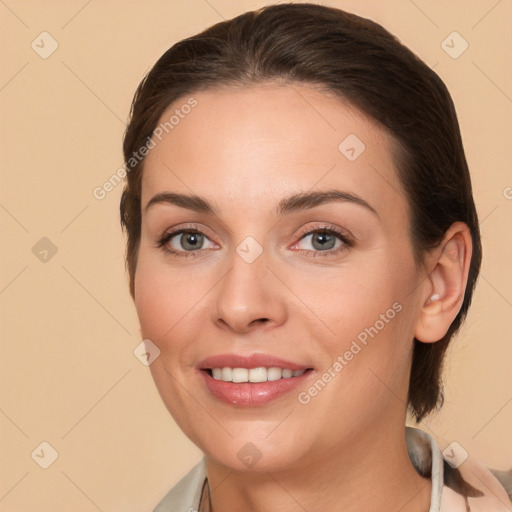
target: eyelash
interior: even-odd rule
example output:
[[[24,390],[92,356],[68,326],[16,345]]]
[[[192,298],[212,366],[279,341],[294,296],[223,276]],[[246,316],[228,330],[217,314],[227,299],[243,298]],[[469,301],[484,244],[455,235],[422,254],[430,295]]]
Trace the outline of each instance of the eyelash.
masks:
[[[345,233],[335,228],[326,226],[318,226],[303,233],[299,236],[298,240],[294,245],[309,235],[317,233],[328,234],[337,236],[341,240],[342,245],[336,249],[332,249],[324,251],[314,251],[302,249],[296,251],[302,253],[309,257],[325,257],[334,256],[354,246],[355,244],[354,240]],[[194,257],[206,249],[202,249],[195,251],[178,251],[171,249],[167,246],[168,242],[174,237],[180,234],[201,234],[208,238],[204,233],[193,226],[186,226],[174,231],[165,233],[157,243],[157,247],[161,249],[165,252],[180,257]]]

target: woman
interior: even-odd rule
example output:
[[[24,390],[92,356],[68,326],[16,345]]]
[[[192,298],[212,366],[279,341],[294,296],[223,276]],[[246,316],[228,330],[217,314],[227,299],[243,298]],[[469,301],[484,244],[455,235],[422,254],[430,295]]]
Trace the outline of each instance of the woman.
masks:
[[[185,434],[204,452],[205,458],[158,504],[155,511],[200,510],[414,511],[511,510],[505,491],[487,469],[454,453],[448,465],[434,440],[420,430],[404,427],[408,407],[419,421],[442,403],[440,377],[444,352],[467,312],[481,261],[479,228],[457,118],[449,93],[438,76],[378,24],[336,9],[310,4],[280,4],[243,14],[174,45],[159,60],[137,89],[124,142],[127,180],[121,203],[122,224],[127,233],[127,262],[131,290],[149,354],[154,355],[150,370],[165,404]]]

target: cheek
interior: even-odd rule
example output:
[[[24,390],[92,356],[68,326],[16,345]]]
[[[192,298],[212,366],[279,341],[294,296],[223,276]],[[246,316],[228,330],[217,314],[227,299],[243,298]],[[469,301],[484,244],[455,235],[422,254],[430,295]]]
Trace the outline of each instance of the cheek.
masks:
[[[208,292],[212,289],[219,275],[206,270],[186,271],[166,264],[160,256],[142,251],[139,258],[135,279],[135,304],[143,337],[149,339],[158,346],[166,361],[176,367],[180,364],[187,366],[188,355],[195,347],[196,340],[200,339],[210,315],[209,311]]]
[[[184,318],[190,307],[189,303],[194,295],[194,286],[189,286],[190,293],[183,293],[186,291],[176,274],[172,275],[156,258],[151,258],[142,253],[139,257],[138,267],[135,276],[135,304],[143,336],[150,339],[158,345],[162,344],[162,340],[172,338],[172,334],[180,325],[180,320]]]
[[[156,258],[142,253],[139,258],[135,281],[135,304],[143,338],[151,340],[160,350],[160,355],[149,367],[157,389],[168,410],[183,431],[197,444],[199,440],[194,438],[194,425],[207,423],[208,418],[196,418],[190,403],[190,397],[182,384],[188,382],[194,372],[192,351],[197,350],[195,342],[204,328],[204,321],[196,321],[197,315],[201,315],[204,320],[206,313],[201,299],[205,292],[199,284],[201,280],[191,282],[189,277],[184,277],[184,273],[170,269]]]
[[[323,279],[297,277],[300,284],[298,293],[319,318],[311,317],[318,327],[311,331],[321,345],[324,356],[322,360],[322,370],[336,375],[335,383],[331,388],[332,396],[325,395],[326,401],[333,400],[344,402],[345,406],[352,404],[356,411],[362,398],[371,403],[388,393],[387,385],[401,395],[404,384],[408,379],[408,366],[411,355],[414,318],[414,307],[409,304],[417,273],[412,258],[405,257],[399,258],[390,250],[371,254],[372,258],[365,258],[325,275]],[[339,363],[336,368],[332,368],[335,361]]]
[[[384,254],[370,262],[368,257],[344,266],[321,273],[304,274],[298,272],[293,279],[295,293],[314,314],[311,318],[321,325],[320,336],[323,330],[326,339],[331,338],[335,341],[352,339],[358,334],[378,322],[378,327],[382,327],[382,321],[395,318],[397,305],[393,310],[393,305],[397,302],[403,306],[407,295],[407,291],[411,289],[413,276],[408,264],[397,265],[392,257],[386,258]],[[380,319],[384,314],[384,320]]]
[[[169,293],[163,293],[165,286],[164,280],[159,276],[154,267],[147,263],[145,257],[139,257],[138,265],[135,276],[135,304],[143,336],[152,340],[160,338],[165,331],[169,329],[172,324],[172,312],[175,311],[172,299],[173,295]]]

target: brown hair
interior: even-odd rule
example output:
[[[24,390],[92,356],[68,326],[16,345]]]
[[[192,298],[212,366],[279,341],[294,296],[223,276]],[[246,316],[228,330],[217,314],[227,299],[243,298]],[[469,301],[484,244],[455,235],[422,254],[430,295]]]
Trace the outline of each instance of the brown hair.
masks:
[[[422,343],[415,339],[409,390],[409,406],[418,421],[442,403],[441,371],[444,355],[451,337],[458,329],[468,310],[481,261],[481,246],[478,221],[472,194],[470,178],[454,106],[447,88],[437,74],[377,23],[337,9],[313,4],[297,3],[272,5],[217,24],[194,36],[178,42],[164,53],[137,88],[123,145],[125,164],[148,141],[167,107],[179,98],[210,87],[247,86],[259,83],[302,83],[319,86],[347,101],[380,122],[398,143],[394,156],[398,173],[411,209],[411,238],[417,261],[421,264],[424,253],[438,244],[453,222],[462,221],[469,226],[473,243],[473,252],[464,300],[460,311],[443,338],[435,343]],[[131,296],[135,296],[134,282],[141,227],[141,179],[144,162],[143,158],[129,170],[120,205],[122,226],[127,232],[126,262],[129,274]]]

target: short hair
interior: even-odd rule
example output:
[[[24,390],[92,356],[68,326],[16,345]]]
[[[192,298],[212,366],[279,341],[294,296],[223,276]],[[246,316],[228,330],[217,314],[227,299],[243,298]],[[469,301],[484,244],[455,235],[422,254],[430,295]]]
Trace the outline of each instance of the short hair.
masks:
[[[470,179],[455,108],[447,88],[437,74],[395,37],[375,22],[335,8],[305,3],[287,3],[267,6],[216,24],[197,34],[176,43],[164,53],[137,87],[123,144],[126,165],[134,153],[148,141],[165,109],[178,99],[199,91],[214,88],[248,86],[269,83],[314,85],[335,95],[378,121],[394,142],[392,156],[411,211],[410,236],[417,264],[423,264],[425,253],[438,245],[451,225],[458,220],[466,223],[471,233],[473,249],[465,294],[461,308],[444,337],[436,343],[423,343],[415,338],[409,387],[408,407],[418,422],[443,402],[441,375],[444,357],[449,342],[460,326],[468,310],[481,263],[481,241]],[[121,224],[127,235],[126,264],[129,275],[131,296],[135,297],[134,281],[141,230],[141,180],[144,164],[143,158],[130,167],[120,203]]]

